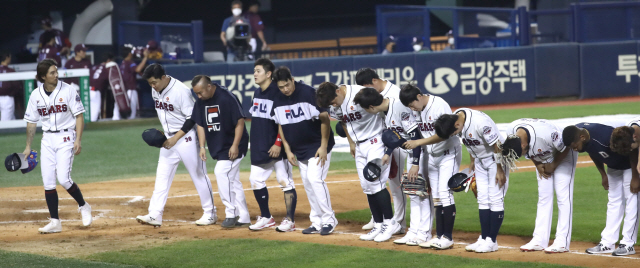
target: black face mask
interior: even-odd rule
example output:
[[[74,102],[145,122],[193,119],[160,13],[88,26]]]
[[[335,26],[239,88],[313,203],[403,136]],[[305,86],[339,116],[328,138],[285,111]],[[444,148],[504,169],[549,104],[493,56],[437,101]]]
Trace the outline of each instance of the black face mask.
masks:
[[[394,51],[396,46],[397,45],[392,45],[391,47],[391,51]]]

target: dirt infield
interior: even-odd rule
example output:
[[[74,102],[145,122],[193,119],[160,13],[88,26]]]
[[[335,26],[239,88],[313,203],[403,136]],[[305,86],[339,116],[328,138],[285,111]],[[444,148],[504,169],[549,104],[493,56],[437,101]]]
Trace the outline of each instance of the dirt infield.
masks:
[[[499,236],[500,249],[497,253],[481,254],[465,252],[464,245],[475,242],[479,234],[455,232],[456,244],[452,250],[440,251],[397,245],[390,242],[381,243],[359,241],[361,224],[341,221],[334,235],[323,237],[316,235],[303,235],[299,232],[279,233],[272,229],[255,232],[244,229],[223,230],[219,225],[200,227],[192,223],[201,216],[200,202],[190,179],[186,174],[175,177],[165,211],[163,226],[159,228],[141,225],[134,220],[135,215],[147,214],[148,201],[153,190],[154,178],[137,178],[81,185],[84,195],[93,208],[95,219],[93,225],[87,228],[82,226],[75,202],[65,194],[61,194],[60,216],[63,221],[63,232],[58,234],[40,235],[36,229],[46,224],[48,214],[41,187],[21,187],[0,189],[2,207],[0,211],[0,249],[63,257],[79,257],[101,252],[128,249],[146,248],[183,240],[227,238],[258,238],[378,248],[424,253],[451,255],[476,258],[549,263],[598,267],[637,267],[640,263],[640,256],[622,257],[613,257],[609,255],[597,256],[582,253],[593,243],[572,242],[572,253],[553,255],[541,253],[522,253],[517,248],[529,241],[529,237]],[[366,199],[362,193],[356,174],[330,174],[327,180],[331,194],[333,207],[336,213],[368,208]],[[272,214],[278,221],[285,216],[283,196],[274,179],[269,181]],[[299,185],[296,225],[300,229],[308,227],[310,223],[308,219],[309,207],[303,187]],[[250,212],[255,216],[259,211],[251,191],[247,189],[246,194]],[[219,218],[224,218],[224,209],[218,195],[214,195]],[[590,165],[588,157],[580,157],[580,166]],[[243,185],[248,186],[248,173],[242,173]],[[297,186],[302,183],[297,173],[295,179]],[[520,171],[531,171],[532,167],[518,169]],[[522,166],[531,166],[527,161]]]

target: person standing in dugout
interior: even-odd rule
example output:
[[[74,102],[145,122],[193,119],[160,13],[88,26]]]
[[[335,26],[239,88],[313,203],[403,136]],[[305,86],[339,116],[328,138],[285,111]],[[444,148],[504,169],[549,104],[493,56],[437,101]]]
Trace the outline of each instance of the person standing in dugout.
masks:
[[[205,141],[208,146],[210,156],[217,161],[214,172],[218,186],[218,191],[225,207],[226,217],[221,226],[225,228],[246,227],[251,226],[250,217],[245,198],[244,190],[240,181],[240,162],[247,152],[249,136],[245,127],[245,116],[238,98],[225,88],[216,83],[212,83],[211,79],[205,75],[196,75],[191,82],[194,92],[198,98],[193,109],[192,117],[198,126],[198,136],[200,147],[199,157],[206,162],[206,156]]]
[[[27,123],[27,131],[26,147],[23,153],[26,158],[32,151],[31,146],[36,130],[36,124],[41,121],[44,134],[41,143],[41,155],[40,164],[45,192],[45,197],[50,215],[50,223],[43,227],[38,229],[41,234],[62,232],[62,228],[58,213],[58,196],[56,188],[56,179],[78,203],[78,210],[81,214],[83,226],[89,226],[92,222],[91,207],[84,199],[79,187],[71,178],[72,164],[75,156],[81,153],[81,141],[83,130],[85,109],[77,92],[70,85],[59,80],[57,67],[58,63],[52,59],[44,59],[38,63],[36,79],[43,84],[35,89],[30,96],[24,118]]]
[[[299,166],[301,176],[311,209],[310,216],[311,226],[303,230],[302,234],[315,234],[328,235],[333,232],[338,222],[332,209],[329,191],[325,180],[329,169],[331,157],[331,151],[335,143],[330,124],[330,119],[326,109],[322,109],[315,104],[315,89],[301,82],[294,82],[293,77],[289,69],[285,67],[279,67],[273,75],[273,79],[282,94],[275,96],[271,115],[276,123],[279,124],[279,130],[288,160],[291,164]]]
[[[281,150],[282,143],[277,126],[271,115],[274,99],[282,94],[278,88],[277,83],[271,79],[275,66],[269,59],[261,58],[254,63],[254,76],[255,82],[258,86],[253,95],[253,106],[249,109],[252,116],[251,127],[251,169],[250,180],[254,195],[261,211],[261,215],[257,217],[256,223],[248,228],[255,231],[275,226],[275,221],[269,210],[269,193],[265,183],[275,170],[277,180],[284,193],[287,215],[275,230],[281,232],[295,231],[294,217],[297,200],[297,195],[292,177],[292,165],[288,161],[284,150]]]

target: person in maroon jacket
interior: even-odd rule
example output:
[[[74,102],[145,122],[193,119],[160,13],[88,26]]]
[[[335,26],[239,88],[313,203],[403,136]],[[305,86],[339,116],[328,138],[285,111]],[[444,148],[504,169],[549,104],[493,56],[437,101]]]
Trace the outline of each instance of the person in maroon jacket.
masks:
[[[45,33],[52,33],[54,37],[55,41],[54,45],[63,56],[65,56],[69,54],[71,46],[72,45],[67,36],[60,30],[52,28],[52,18],[48,16],[44,16],[41,20],[41,25],[44,32],[40,37],[40,44],[41,44],[40,48],[43,48],[42,44],[49,42],[46,40]],[[60,61],[57,62],[60,63]]]
[[[91,64],[90,60],[86,58],[86,46],[83,44],[77,44],[74,49],[75,56],[67,61],[64,67],[66,69],[77,69],[84,68],[89,69],[91,68]],[[75,87],[76,87],[76,90],[79,90],[79,77],[74,77],[68,78],[62,80]]]
[[[122,75],[123,83],[127,91],[127,96],[128,94],[131,109],[131,113],[128,119],[132,119],[136,117],[136,114],[138,106],[138,99],[137,84],[136,75],[141,74],[146,64],[147,58],[148,60],[149,51],[145,49],[143,53],[143,58],[141,62],[137,65],[133,60],[133,56],[131,52],[131,47],[123,46],[121,51],[123,59],[122,63],[120,65],[120,71]],[[114,108],[112,120],[120,120],[120,113],[117,104],[114,104]]]
[[[0,121],[13,120],[15,119],[15,102],[14,97],[19,95],[22,91],[22,86],[20,81],[0,81]],[[15,72],[15,70],[7,66],[11,63],[11,54],[7,52],[2,52],[0,55],[0,73],[8,73]]]
[[[39,51],[38,62],[48,58],[55,60],[59,69],[62,65],[61,64],[61,53],[59,48],[55,44],[55,34],[52,32],[44,32],[40,39],[42,40],[40,45],[41,47]]]
[[[245,17],[249,20],[251,31],[252,40],[257,43],[255,45],[255,51],[253,51],[256,59],[261,57],[261,51],[268,49],[267,48],[267,43],[265,39],[263,31],[265,27],[261,17],[257,14],[259,10],[260,4],[258,1],[251,1],[248,11]],[[255,38],[258,37],[258,39]]]
[[[117,64],[114,62],[114,58],[113,54],[109,53],[106,56],[106,61],[102,63],[95,65],[90,68],[90,78],[89,82],[90,86],[90,113],[91,121],[93,122],[97,121],[100,116],[102,109],[102,96],[106,94],[105,90],[109,89],[109,81],[108,83],[109,75],[108,68],[116,68]]]

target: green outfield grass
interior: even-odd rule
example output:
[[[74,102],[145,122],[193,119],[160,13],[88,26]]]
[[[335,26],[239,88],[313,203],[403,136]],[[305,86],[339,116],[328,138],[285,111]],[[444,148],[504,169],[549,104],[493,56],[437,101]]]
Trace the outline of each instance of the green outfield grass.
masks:
[[[64,258],[58,258],[33,254],[22,253],[9,251],[0,250],[0,267],[40,267],[45,268],[88,267],[140,267],[138,266],[133,266],[121,264],[110,263]]]

